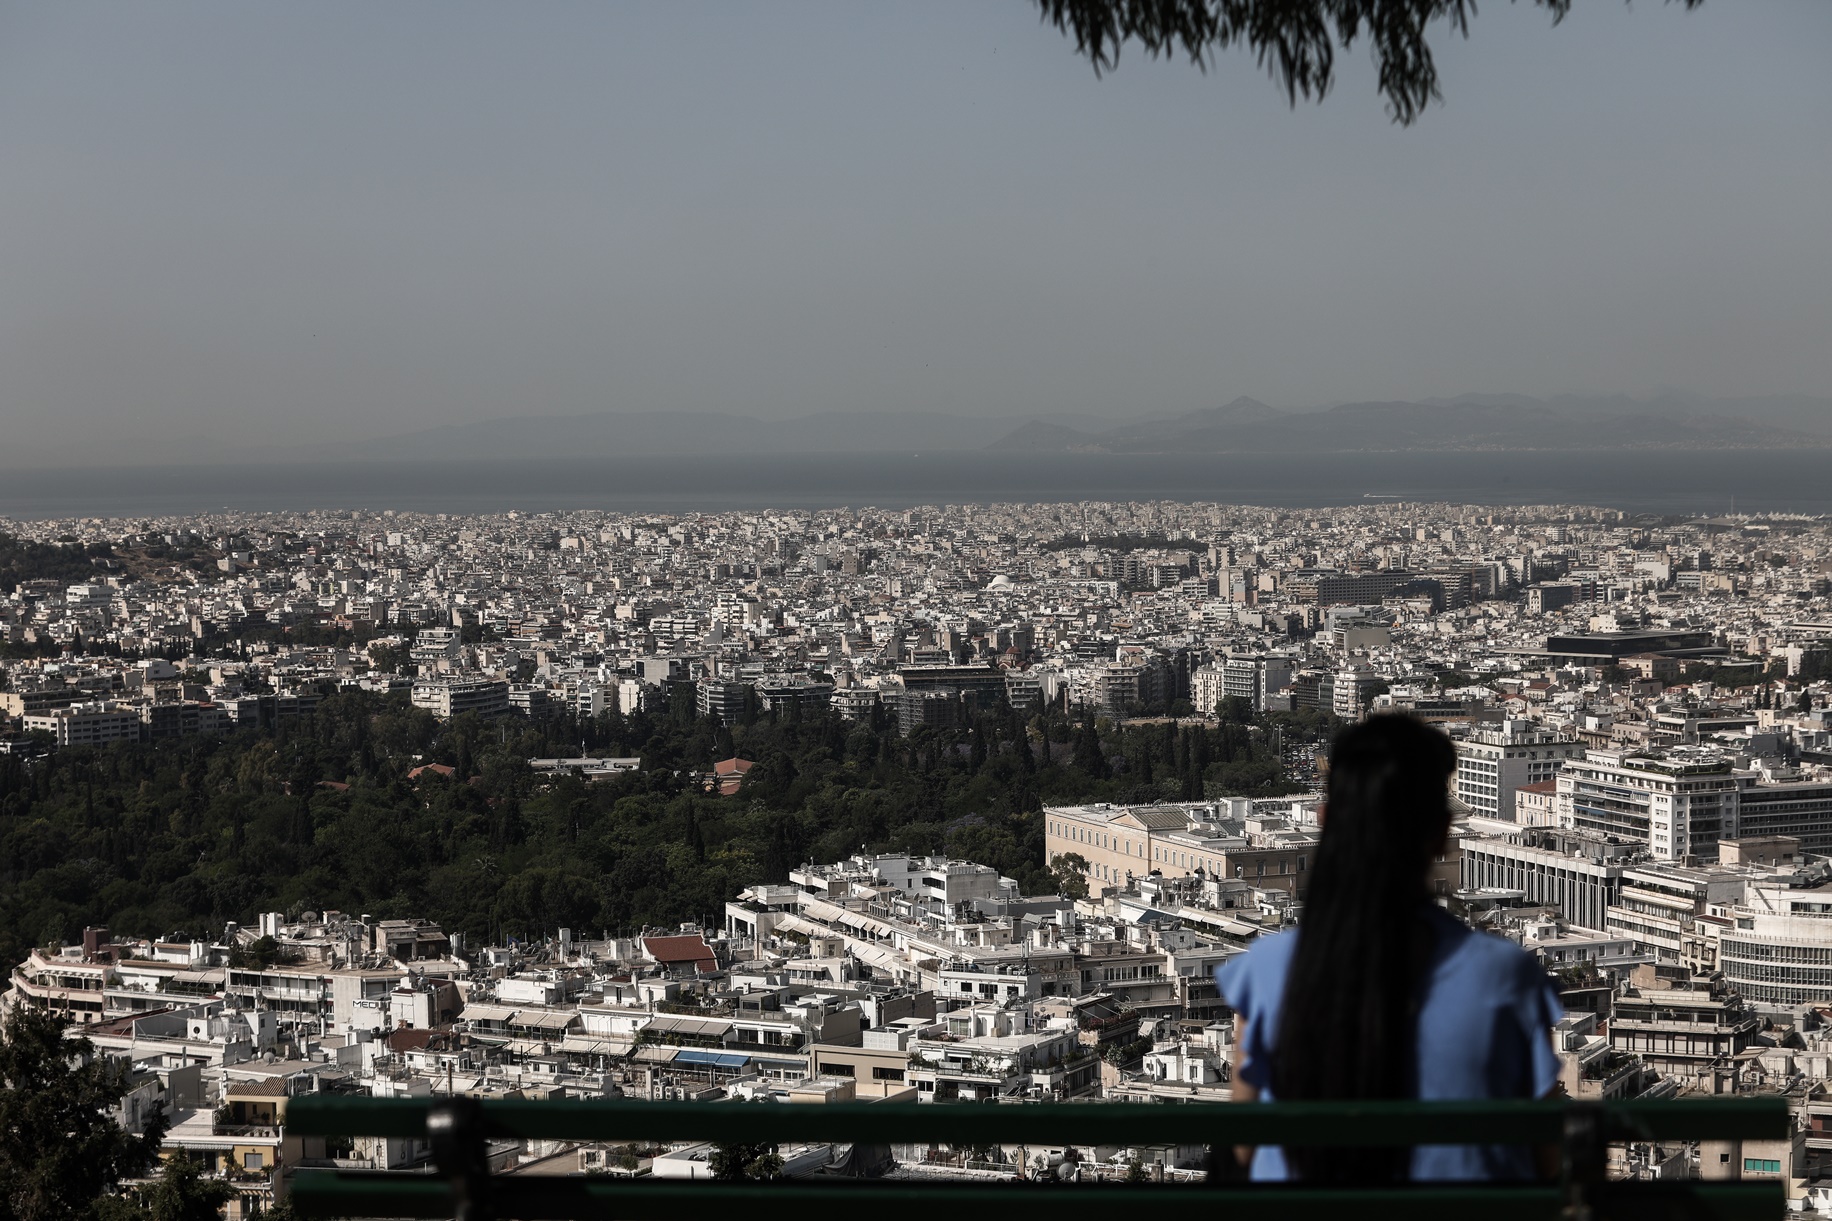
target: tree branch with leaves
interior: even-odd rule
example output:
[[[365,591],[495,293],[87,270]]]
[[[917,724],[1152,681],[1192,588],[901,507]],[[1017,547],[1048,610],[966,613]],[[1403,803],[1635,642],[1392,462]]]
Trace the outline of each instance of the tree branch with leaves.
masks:
[[[1394,121],[1408,126],[1429,104],[1442,101],[1438,71],[1427,32],[1434,24],[1467,38],[1476,0],[1036,0],[1044,22],[1076,38],[1077,51],[1089,58],[1097,74],[1114,69],[1123,45],[1136,42],[1152,59],[1182,54],[1205,73],[1220,52],[1239,46],[1249,50],[1295,106],[1299,98],[1322,100],[1335,83],[1337,49],[1347,51],[1363,40],[1370,47],[1378,73],[1378,88]],[[1572,0],[1531,0],[1558,24],[1570,9]],[[1688,9],[1697,8],[1704,0],[1678,0]]]

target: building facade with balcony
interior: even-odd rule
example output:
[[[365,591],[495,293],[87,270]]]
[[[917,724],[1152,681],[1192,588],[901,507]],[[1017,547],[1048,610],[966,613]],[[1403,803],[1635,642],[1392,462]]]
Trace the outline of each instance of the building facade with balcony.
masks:
[[[1639,1057],[1652,1069],[1678,1077],[1683,1082],[1713,1093],[1712,1073],[1733,1071],[1732,1059],[1752,1046],[1762,1026],[1761,1018],[1735,993],[1723,988],[1711,990],[1659,986],[1652,980],[1627,989],[1616,999],[1608,1031],[1610,1044],[1615,1050]]]
[[[1455,741],[1457,764],[1453,783],[1456,796],[1478,816],[1510,822],[1515,818],[1515,793],[1524,786],[1553,780],[1561,764],[1582,754],[1582,744],[1530,722],[1511,720],[1493,728],[1477,727]]]

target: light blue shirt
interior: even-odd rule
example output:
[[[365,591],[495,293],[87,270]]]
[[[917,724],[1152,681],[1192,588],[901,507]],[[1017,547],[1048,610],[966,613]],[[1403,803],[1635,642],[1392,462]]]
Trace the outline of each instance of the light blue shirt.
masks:
[[[1426,1100],[1537,1098],[1553,1089],[1560,1068],[1548,1032],[1563,1014],[1552,982],[1536,960],[1512,942],[1472,930],[1434,906],[1436,945],[1419,1014],[1417,1038],[1417,1099]],[[1298,932],[1292,931],[1260,938],[1248,951],[1227,961],[1215,973],[1221,993],[1237,1014],[1237,1034],[1245,1023],[1246,1041],[1236,1048],[1236,1072],[1270,1102],[1271,1058],[1279,1026],[1280,1003]],[[1411,1168],[1413,1181],[1478,1180],[1527,1180],[1536,1176],[1531,1150],[1520,1145],[1462,1145],[1416,1147]],[[1252,1179],[1278,1181],[1288,1177],[1282,1148],[1261,1145],[1252,1160]]]

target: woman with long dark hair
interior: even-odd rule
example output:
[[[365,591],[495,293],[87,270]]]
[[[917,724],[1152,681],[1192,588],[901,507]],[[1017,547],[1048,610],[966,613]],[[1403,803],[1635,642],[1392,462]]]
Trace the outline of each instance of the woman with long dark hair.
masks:
[[[1561,1011],[1549,978],[1530,954],[1500,938],[1472,931],[1433,903],[1427,884],[1431,865],[1444,851],[1450,818],[1448,784],[1455,767],[1454,750],[1446,736],[1409,717],[1382,714],[1345,729],[1332,745],[1321,838],[1297,930],[1261,939],[1218,971],[1220,990],[1236,1014],[1235,1097],[1242,1100],[1475,1099],[1540,1097],[1554,1089],[1559,1069],[1549,1034]],[[1468,1145],[1389,1149],[1259,1147],[1252,1159],[1253,1178],[1328,1183],[1533,1178],[1533,1151],[1516,1146]]]

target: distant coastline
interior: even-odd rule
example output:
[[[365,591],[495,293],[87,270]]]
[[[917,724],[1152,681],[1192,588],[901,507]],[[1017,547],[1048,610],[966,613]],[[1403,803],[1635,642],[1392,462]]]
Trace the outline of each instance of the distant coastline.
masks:
[[[1634,450],[1327,452],[1232,454],[913,452],[866,454],[647,455],[590,459],[313,463],[71,468],[0,472],[0,517],[22,520],[68,517],[143,517],[219,510],[370,509],[460,514],[581,509],[678,514],[705,511],[970,503],[1176,500],[1323,508],[1375,499],[1482,504],[1593,504],[1636,513],[1715,516],[1731,511],[1832,515],[1832,487],[1825,450],[1796,448],[1772,450]]]
[[[1832,449],[1832,400],[1694,400],[1681,397],[1641,403],[1630,400],[1562,399],[1543,401],[1516,396],[1464,396],[1455,400],[1356,402],[1310,412],[1282,411],[1247,397],[1173,417],[1140,421],[1095,432],[1048,420],[1027,421],[990,444],[989,449],[1012,452],[1157,453],[1259,453],[1310,452],[1393,453],[1556,452],[1573,448],[1574,440],[1604,450],[1774,450],[1786,448]]]

